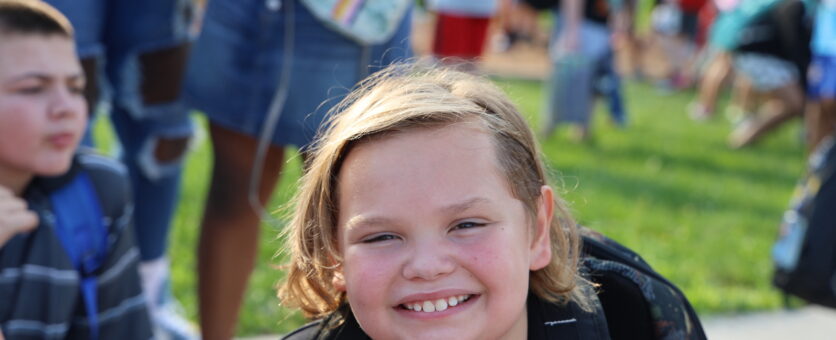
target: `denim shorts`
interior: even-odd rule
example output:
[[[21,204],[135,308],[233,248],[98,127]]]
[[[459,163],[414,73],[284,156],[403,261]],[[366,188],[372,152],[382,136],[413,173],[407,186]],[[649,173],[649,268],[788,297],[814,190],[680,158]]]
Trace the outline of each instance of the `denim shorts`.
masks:
[[[302,147],[310,143],[328,111],[360,80],[377,68],[411,56],[409,41],[411,15],[405,16],[393,37],[383,44],[365,47],[328,28],[311,14],[304,5],[294,0],[211,0],[208,5],[201,34],[192,50],[186,78],[185,97],[189,105],[204,112],[213,124],[259,138],[269,109],[280,88],[280,79],[286,79],[286,99],[279,108],[280,115],[271,139],[273,145],[294,145]],[[292,40],[285,41],[285,32],[292,35]],[[285,55],[285,49],[292,44],[292,49],[288,48],[289,60]],[[290,71],[283,75],[284,64]]]
[[[106,50],[119,49],[126,49],[132,51],[150,51],[172,46],[182,43],[188,39],[192,13],[191,0],[144,0],[140,1],[126,0],[45,0],[67,16],[74,26],[78,52],[81,58],[104,55]],[[117,51],[116,54],[129,52]]]
[[[735,70],[741,75],[747,78],[755,89],[761,92],[765,92],[772,91],[785,86],[791,85],[798,81],[799,76],[797,67],[793,63],[771,55],[758,53],[738,53],[734,58],[734,62]]]
[[[105,60],[104,67],[100,62],[101,89],[105,98],[110,98],[115,109],[122,109],[128,112],[134,119],[145,120],[158,126],[154,130],[169,136],[182,136],[191,134],[191,123],[180,102],[153,106],[147,106],[142,102],[139,86],[141,77],[138,59],[139,54],[180,45],[189,41],[191,37],[190,31],[194,8],[191,0],[45,0],[64,14],[74,26],[77,49],[80,58],[97,58]]]
[[[836,100],[836,56],[828,56],[814,55],[813,60],[809,66],[808,77],[808,86],[807,93],[809,99],[816,100],[825,99]]]

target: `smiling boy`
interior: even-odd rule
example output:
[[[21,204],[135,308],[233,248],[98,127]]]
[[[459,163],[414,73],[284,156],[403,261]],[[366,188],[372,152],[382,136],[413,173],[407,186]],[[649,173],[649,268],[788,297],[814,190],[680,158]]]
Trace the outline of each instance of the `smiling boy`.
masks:
[[[508,97],[485,79],[449,70],[425,70],[407,67],[392,67],[368,80],[342,103],[332,121],[311,152],[312,158],[295,200],[296,210],[287,229],[289,248],[289,272],[279,294],[286,306],[297,307],[316,321],[286,336],[287,340],[316,339],[609,339],[607,324],[598,299],[578,270],[579,241],[575,223],[549,184],[534,135]]]
[[[76,154],[76,149],[87,121],[87,106],[82,93],[85,83],[82,69],[76,56],[71,27],[65,18],[55,10],[39,1],[0,0],[0,302],[0,338],[17,339],[63,338],[146,339],[152,335],[136,269],[138,257],[131,236],[131,206],[127,198],[128,189],[123,169],[111,161],[91,154]],[[82,205],[80,210],[94,209],[97,213],[95,221],[101,220],[102,233],[75,232],[57,209],[85,198],[57,195],[82,177],[88,179],[100,207]],[[72,254],[90,250],[77,245],[80,239],[92,240],[100,246],[94,256],[101,261],[89,272],[78,269]]]

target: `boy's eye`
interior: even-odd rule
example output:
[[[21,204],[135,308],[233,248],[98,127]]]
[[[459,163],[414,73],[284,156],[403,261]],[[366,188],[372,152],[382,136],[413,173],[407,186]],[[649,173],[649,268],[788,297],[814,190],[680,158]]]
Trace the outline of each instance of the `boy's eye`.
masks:
[[[380,234],[378,235],[374,235],[366,238],[361,241],[363,243],[373,243],[386,241],[395,240],[398,238],[394,235],[390,234]]]
[[[43,86],[27,86],[18,89],[17,92],[23,94],[37,94],[43,92],[44,88]]]
[[[70,86],[69,91],[70,89],[70,92],[77,95],[81,95],[84,94],[84,86]]]
[[[486,226],[488,224],[484,223],[483,223],[468,221],[464,222],[462,222],[455,225],[453,229],[469,229]]]
[[[81,95],[84,93],[85,87],[85,83],[83,79],[84,78],[76,78],[74,79],[69,81],[68,85],[69,89],[70,92],[77,95]]]

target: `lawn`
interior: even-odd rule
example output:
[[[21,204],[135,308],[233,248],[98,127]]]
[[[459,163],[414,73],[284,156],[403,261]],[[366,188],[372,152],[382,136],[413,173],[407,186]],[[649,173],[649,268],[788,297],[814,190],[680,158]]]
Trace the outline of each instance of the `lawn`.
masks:
[[[782,212],[786,206],[796,179],[802,172],[804,159],[798,123],[789,124],[754,147],[742,150],[729,150],[724,143],[730,126],[722,117],[706,123],[691,122],[683,111],[693,93],[662,94],[645,84],[628,83],[625,90],[630,114],[628,128],[620,129],[610,124],[604,107],[600,105],[595,116],[594,137],[590,143],[574,143],[569,140],[567,131],[561,130],[544,142],[543,148],[557,185],[580,222],[604,233],[637,251],[660,272],[682,288],[701,315],[778,308],[782,298],[770,285],[771,266],[769,253]],[[181,202],[172,230],[170,255],[173,265],[174,292],[190,317],[196,318],[196,243],[211,160],[210,146],[204,134],[197,142],[188,159]],[[284,222],[277,220],[263,224],[260,260],[250,282],[240,319],[239,335],[287,332],[301,324],[302,318],[279,307],[274,288],[283,273],[276,268],[283,260],[275,255],[282,245],[276,237]],[[537,82],[497,80],[535,125],[543,101],[541,87]],[[288,162],[277,194],[268,208],[274,210],[290,197],[300,173],[299,159],[294,156]],[[96,133],[103,139],[110,139],[106,124],[99,122]]]

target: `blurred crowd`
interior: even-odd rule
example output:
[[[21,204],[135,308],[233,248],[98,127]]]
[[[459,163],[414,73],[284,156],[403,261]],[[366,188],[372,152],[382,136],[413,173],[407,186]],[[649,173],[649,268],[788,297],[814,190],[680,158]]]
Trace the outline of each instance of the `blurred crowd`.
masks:
[[[498,1],[494,7],[484,5],[477,9],[446,4],[429,12],[435,14],[431,55],[478,70],[479,57],[507,54],[527,46],[541,47],[540,53],[548,55],[547,100],[541,122],[541,135],[547,138],[559,124],[571,125],[571,138],[582,141],[590,137],[590,116],[595,98],[603,98],[615,126],[626,127],[628,115],[621,88],[621,78],[648,82],[658,88],[661,94],[679,91],[695,92],[695,97],[684,110],[694,121],[703,121],[724,115],[733,128],[728,140],[729,147],[738,148],[752,144],[785,122],[803,117],[805,143],[810,151],[833,130],[833,58],[835,46],[832,1],[736,0],[656,0],[650,3],[639,3],[634,0],[570,1],[527,0],[523,1]],[[732,96],[725,108],[720,106],[721,98],[728,91]],[[445,42],[468,50],[445,48]],[[448,12],[459,13],[458,19],[452,19]],[[450,24],[451,20],[460,20],[457,27]]]

